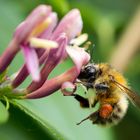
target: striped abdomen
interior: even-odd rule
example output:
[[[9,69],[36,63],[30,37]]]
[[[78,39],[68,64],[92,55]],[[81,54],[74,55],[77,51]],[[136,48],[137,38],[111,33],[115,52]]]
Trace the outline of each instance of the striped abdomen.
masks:
[[[113,109],[110,115],[106,118],[101,117],[100,112],[99,113],[97,119],[96,117],[96,121],[95,118],[90,118],[90,120],[94,123],[92,124],[106,125],[117,124],[124,116],[126,112],[128,107],[128,103],[127,99],[123,94],[120,98],[119,102],[118,103],[114,105]]]

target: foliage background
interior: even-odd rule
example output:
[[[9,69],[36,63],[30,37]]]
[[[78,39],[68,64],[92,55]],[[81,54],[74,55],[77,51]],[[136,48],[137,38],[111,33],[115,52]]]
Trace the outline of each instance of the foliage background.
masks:
[[[76,123],[89,114],[91,110],[82,110],[77,102],[71,97],[65,97],[59,92],[57,92],[52,95],[46,98],[37,100],[16,101],[17,106],[11,104],[10,111],[10,118],[8,122],[0,125],[0,140],[22,140],[57,139],[61,139],[61,138],[55,135],[48,124],[55,128],[64,138],[62,139],[74,140],[92,140],[90,139],[99,140],[131,140],[131,139],[135,140],[139,138],[140,122],[140,114],[139,110],[131,105],[129,109],[127,114],[123,120],[119,125],[109,128],[103,128],[92,124],[88,121],[79,126],[76,125]],[[131,22],[136,11],[139,8],[140,4],[139,0],[119,0],[117,1],[107,0],[102,1],[100,0],[41,0],[43,1],[37,0],[21,0],[23,1],[15,0],[0,0],[0,54],[3,52],[11,38],[12,38],[12,34],[15,28],[28,14],[31,10],[39,4],[48,4],[52,5],[54,11],[58,12],[59,17],[61,17],[68,11],[73,8],[79,8],[82,14],[83,19],[84,23],[84,32],[89,32],[90,40],[97,46],[94,48],[94,52],[92,56],[95,62],[110,62],[112,57],[113,52],[117,51],[117,43],[121,38],[129,23]],[[131,58],[125,69],[124,74],[135,91],[140,91],[140,67],[139,63],[140,57],[140,51],[139,48]],[[9,70],[9,75],[13,73],[18,70],[22,64],[23,60],[22,56],[23,55],[19,54],[12,64]],[[52,72],[51,77],[63,72],[62,69],[67,69],[71,64],[71,62],[68,62],[57,67],[58,68]],[[25,87],[29,82],[30,78],[21,86]],[[124,58],[127,53],[127,50],[123,55]],[[140,43],[136,45],[140,48]],[[139,29],[140,25],[135,27]],[[121,61],[118,57],[118,63]],[[35,116],[33,120],[31,116]],[[27,114],[25,112],[31,112]]]

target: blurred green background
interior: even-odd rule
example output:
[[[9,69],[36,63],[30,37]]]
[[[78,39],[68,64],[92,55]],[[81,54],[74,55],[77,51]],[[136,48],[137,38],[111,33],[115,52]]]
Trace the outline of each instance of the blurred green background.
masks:
[[[81,109],[76,101],[71,97],[65,97],[59,92],[57,92],[47,98],[29,101],[30,100],[22,101],[17,101],[23,108],[20,109],[17,107],[11,105],[10,110],[10,117],[9,121],[5,124],[0,125],[0,140],[38,140],[47,139],[49,140],[54,139],[48,131],[47,126],[41,124],[35,119],[27,115],[22,109],[25,108],[32,112],[39,119],[44,121],[41,122],[47,122],[65,137],[64,139],[69,140],[130,140],[139,140],[140,122],[140,110],[139,110],[131,105],[130,106],[126,115],[124,119],[116,126],[109,128],[100,127],[95,125],[92,125],[90,121],[85,122],[79,126],[75,125],[78,122],[90,113],[91,111],[87,109]],[[92,58],[96,63],[103,62],[113,62],[113,56],[114,52],[118,52],[119,44],[120,40],[126,37],[122,36],[126,33],[130,23],[133,23],[134,18],[140,6],[140,0],[120,0],[116,1],[108,0],[101,1],[101,0],[32,0],[21,0],[23,1],[15,0],[0,0],[0,54],[4,51],[12,37],[12,34],[15,28],[29,13],[33,8],[40,4],[49,4],[53,6],[53,10],[57,12],[60,18],[72,8],[79,8],[81,12],[84,24],[83,32],[87,32],[89,35],[89,40],[96,45],[95,46],[93,51]],[[131,46],[133,53],[128,61],[125,65],[125,69],[122,69],[124,74],[128,80],[132,88],[136,91],[140,93],[140,85],[139,87],[140,79],[140,35],[139,39],[136,44]],[[20,53],[9,68],[9,75],[17,71],[21,66],[23,61],[23,57]],[[62,73],[62,69],[67,69],[72,64],[69,61],[64,64],[59,65],[56,70],[55,69],[51,75],[52,77],[60,73]],[[138,24],[134,25],[134,29],[130,35],[133,41],[133,35],[137,32],[140,27],[140,21]],[[128,54],[129,48],[123,52],[123,58]],[[28,85],[30,78],[22,85],[24,86]],[[121,58],[118,57],[118,67],[121,62]],[[129,45],[130,38],[126,41]],[[130,34],[131,32],[131,26],[130,28]],[[62,139],[58,137],[57,139]],[[121,65],[119,68],[121,69]]]

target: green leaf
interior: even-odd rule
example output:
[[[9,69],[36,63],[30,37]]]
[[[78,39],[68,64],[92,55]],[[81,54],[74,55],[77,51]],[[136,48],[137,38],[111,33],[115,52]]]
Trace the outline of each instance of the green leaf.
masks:
[[[9,114],[7,110],[3,104],[4,103],[0,102],[0,124],[7,122],[9,115]]]
[[[33,119],[40,125],[45,129],[45,132],[46,130],[48,135],[51,139],[64,140],[67,138],[64,136],[57,130],[46,120],[45,121],[42,117],[41,118],[39,114],[34,111],[28,106],[21,104],[21,103],[20,101],[12,100],[11,103],[17,107],[28,115]],[[23,100],[22,102],[24,102]]]
[[[59,14],[63,15],[67,12],[69,12],[67,11],[71,8],[69,8],[69,4],[67,0],[61,0],[57,2],[55,1],[57,0],[43,0],[47,3],[45,4],[50,4],[56,12],[59,12]]]

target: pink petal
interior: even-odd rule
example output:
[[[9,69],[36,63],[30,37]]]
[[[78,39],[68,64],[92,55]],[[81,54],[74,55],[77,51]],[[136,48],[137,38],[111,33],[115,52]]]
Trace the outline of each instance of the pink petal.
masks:
[[[67,82],[71,82],[71,83],[75,82],[75,81],[79,74],[82,67],[82,66],[87,64],[90,58],[89,54],[85,52],[82,48],[78,48],[66,47],[71,49],[67,49],[67,51],[74,62],[76,66],[75,66],[69,70],[58,76],[52,79],[46,81],[41,87],[27,95],[27,98],[39,98],[43,97],[48,96],[54,92],[58,90],[62,87],[63,83]],[[68,83],[65,87],[67,86],[68,88]]]
[[[19,45],[17,40],[16,39],[12,39],[8,46],[1,56],[0,57],[0,73],[2,73],[5,69],[6,71],[6,69],[12,61],[13,59],[20,49],[19,50]]]
[[[78,72],[80,72],[81,69],[83,65],[85,65],[89,62],[90,58],[90,56],[83,48],[77,47],[67,47],[66,50],[68,54],[75,64]]]
[[[12,82],[12,87],[16,88],[17,87],[26,79],[29,74],[28,70],[27,69],[26,64],[24,64],[22,68],[20,70],[18,74],[14,80]],[[43,62],[47,59],[48,55],[49,52],[46,51],[43,55],[44,50],[38,49],[36,51],[38,55],[38,59],[40,57],[43,59],[39,59],[39,63],[40,65],[44,63]],[[42,56],[44,57],[41,57]]]
[[[64,96],[68,96],[72,95],[75,91],[76,89],[76,85],[71,82],[67,81],[68,82],[64,82],[61,87],[61,92],[62,92]]]
[[[45,19],[46,19],[46,18],[51,12],[51,7],[49,6],[43,5],[41,5],[39,6],[33,10],[29,16],[17,27],[13,38],[5,52],[1,55],[0,60],[0,72],[2,72],[6,69],[13,59],[20,49],[19,44],[24,42],[28,37],[34,28],[35,27]]]
[[[49,18],[50,18],[52,22],[51,23],[47,29],[40,35],[40,38],[44,38],[49,39],[50,38],[53,31],[57,24],[58,20],[57,13],[53,12],[49,15],[48,19]]]
[[[50,73],[57,65],[62,59],[64,54],[65,54],[65,50],[67,43],[67,36],[66,38],[65,34],[60,34],[60,35],[57,40],[57,42],[59,45],[60,46],[56,49],[54,49],[50,50],[50,52],[46,62],[45,62],[44,66],[41,71],[41,81],[37,82],[38,83],[34,82],[33,82],[29,85],[28,90],[30,92],[34,91],[41,87],[44,83],[48,77],[48,76]],[[45,55],[44,53],[40,59],[41,60],[44,56]]]
[[[40,80],[39,65],[38,58],[36,53],[34,49],[33,49],[28,46],[21,46],[22,50],[23,50],[24,56],[26,62],[27,68],[32,77],[34,81],[39,81]]]
[[[35,19],[37,17],[35,16],[39,14],[43,16],[47,14],[48,14],[49,11],[49,14],[52,9],[51,6],[45,5],[46,4],[42,4],[38,6],[29,14],[31,15],[27,15],[29,16],[25,19],[28,20],[32,20],[34,16]]]
[[[52,94],[56,91],[60,89],[62,84],[67,81],[74,82],[75,80],[76,75],[77,77],[77,72],[76,67],[74,67],[64,73],[56,77],[55,77],[52,79],[46,81],[41,88],[38,89],[33,92],[32,92],[29,94],[27,94],[26,98],[34,99],[36,98],[40,98],[51,95]]]
[[[34,28],[44,20],[49,15],[51,11],[51,7],[49,6],[48,6],[43,5],[39,6],[36,8],[34,10],[25,20],[25,21],[22,22],[17,28],[14,34],[14,37],[18,39],[19,43],[20,43],[26,40]]]
[[[65,33],[61,33],[56,40],[56,41],[59,45],[58,49],[55,55],[55,57],[57,57],[59,59],[63,58],[63,56],[66,50],[67,44],[68,39]],[[53,51],[53,50],[52,49],[52,51]]]
[[[18,86],[26,79],[29,74],[27,70],[26,65],[23,66],[23,67],[19,72],[17,76],[12,83],[12,86],[16,88]],[[39,49],[36,50],[38,54],[38,58],[40,58],[39,61],[39,63],[40,65],[44,63],[45,60],[47,60],[48,56],[50,50],[46,50],[46,51]],[[68,44],[64,42],[66,42],[66,40],[65,38],[62,42],[62,44],[66,44]],[[45,73],[46,73],[43,77],[43,80],[46,74],[47,74],[47,70]],[[66,49],[62,49],[60,50],[64,50]],[[62,36],[61,39],[62,41]],[[58,58],[57,61],[59,60]],[[51,59],[50,61],[52,61]]]
[[[82,19],[80,13],[78,9],[74,9],[70,11],[60,22],[53,34],[53,35],[52,39],[56,39],[59,34],[62,33],[66,33],[66,35],[68,38],[68,40],[70,40],[76,36],[81,33],[82,27],[83,26]]]
[[[52,22],[49,26],[40,36],[40,38],[46,38],[46,39],[50,37],[52,33],[52,32],[54,29],[57,23],[58,17],[57,19],[57,14],[54,12],[50,14],[48,18],[49,18],[53,21]],[[26,65],[24,65],[22,69],[21,69],[19,73],[12,83],[12,86],[16,88],[18,86],[26,79],[29,74],[27,70]],[[48,55],[48,50],[46,51],[42,49],[37,50],[38,54],[39,53],[38,57],[40,58],[39,61],[40,65],[43,64],[46,59],[47,59]]]

